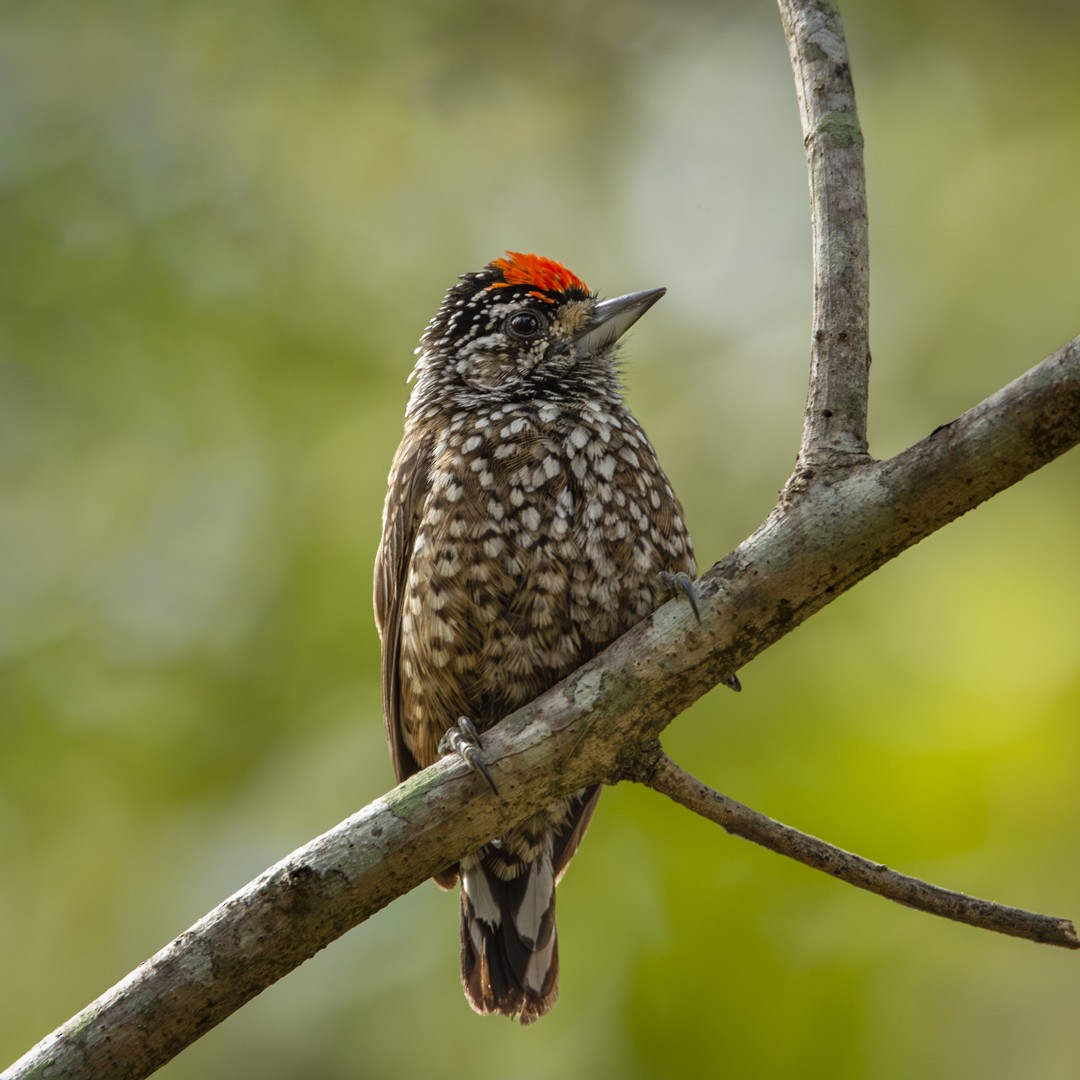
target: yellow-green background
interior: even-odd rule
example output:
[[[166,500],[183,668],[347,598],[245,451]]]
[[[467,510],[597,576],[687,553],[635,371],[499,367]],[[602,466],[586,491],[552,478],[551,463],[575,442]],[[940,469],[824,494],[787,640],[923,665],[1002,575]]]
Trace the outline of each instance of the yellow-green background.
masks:
[[[12,1059],[269,863],[381,793],[391,781],[378,706],[378,649],[368,599],[385,473],[397,441],[413,345],[453,277],[513,247],[558,257],[607,295],[664,284],[669,296],[634,332],[627,353],[629,396],[682,496],[704,566],[741,541],[770,509],[797,448],[809,333],[809,240],[801,137],[778,17],[771,4],[613,3],[67,2],[6,2],[0,14],[0,1065]],[[905,1077],[1074,1078],[1080,1071],[1080,957],[916,915],[739,842],[642,789],[610,791],[560,895],[563,994],[554,1015],[529,1031],[472,1016],[457,988],[457,902],[428,885],[399,901],[260,997],[165,1068],[165,1077]],[[1073,453],[906,554],[744,670],[742,696],[717,691],[672,725],[665,742],[678,759],[725,792],[832,841],[949,886],[1054,913],[1080,916],[1080,456]],[[949,420],[1080,331],[1080,16],[1074,3],[849,2],[844,5],[867,147],[873,262],[872,450],[885,457]]]

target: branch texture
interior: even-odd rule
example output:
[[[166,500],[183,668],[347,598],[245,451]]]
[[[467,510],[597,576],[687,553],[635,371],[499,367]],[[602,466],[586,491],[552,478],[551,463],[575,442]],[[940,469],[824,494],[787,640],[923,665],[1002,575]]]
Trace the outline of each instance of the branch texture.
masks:
[[[699,781],[664,755],[653,772],[642,781],[686,808],[716,823],[729,832],[847,883],[915,909],[983,929],[1070,949],[1080,949],[1075,925],[1068,919],[1039,914],[951,891],[904,874],[841,849],[781,823],[719,793]]]
[[[788,490],[794,490],[817,469],[858,463],[867,456],[867,409],[870,356],[868,224],[862,134],[856,110],[854,91],[840,16],[829,0],[778,0],[794,76],[807,158],[813,238],[814,306],[809,387],[799,459]]]

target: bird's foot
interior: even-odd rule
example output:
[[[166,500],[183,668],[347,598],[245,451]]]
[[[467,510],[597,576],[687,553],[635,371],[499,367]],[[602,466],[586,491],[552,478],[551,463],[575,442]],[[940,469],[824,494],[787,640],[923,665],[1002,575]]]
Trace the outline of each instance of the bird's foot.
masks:
[[[663,570],[658,576],[661,581],[670,589],[676,598],[684,596],[690,604],[698,623],[702,622],[699,599],[693,580],[686,572],[680,571],[674,574]],[[724,679],[724,684],[737,693],[743,689],[737,675],[733,674]]]
[[[498,790],[481,755],[483,747],[479,732],[471,719],[462,715],[457,721],[443,736],[438,745],[439,752],[444,755],[455,754],[464,760],[471,770],[481,775],[494,793],[498,795]]]
[[[684,596],[689,602],[698,623],[702,622],[698,595],[692,578],[685,571],[680,571],[674,574],[663,570],[658,576],[662,583],[668,587],[676,598]]]

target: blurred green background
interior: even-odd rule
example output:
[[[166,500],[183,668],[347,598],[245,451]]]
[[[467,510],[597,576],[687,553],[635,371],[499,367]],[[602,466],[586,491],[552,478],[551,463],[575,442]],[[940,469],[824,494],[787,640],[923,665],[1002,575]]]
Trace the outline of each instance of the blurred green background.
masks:
[[[558,257],[606,295],[665,284],[670,294],[633,333],[627,352],[628,394],[680,493],[706,567],[750,533],[771,507],[797,449],[809,342],[809,240],[801,134],[778,16],[770,3],[562,3],[28,2],[0,7],[0,1062],[8,1062],[275,859],[382,793],[392,780],[382,736],[370,580],[386,472],[399,435],[412,347],[454,277],[513,247]],[[429,885],[402,899],[250,1004],[163,1070],[166,1077],[699,1077],[1075,1077],[1080,1070],[1078,957],[931,919],[866,895],[735,840],[647,791],[626,786],[609,792],[560,894],[563,999],[551,1017],[528,1031],[471,1015],[457,986],[457,902]],[[744,694],[713,693],[669,728],[666,745],[681,762],[728,794],[836,843],[951,887],[1054,913],[1080,916],[1080,456],[1074,452],[906,554],[742,671]],[[872,451],[887,457],[966,409],[1079,332],[1080,14],[1072,2],[843,4],[867,146],[873,257]]]

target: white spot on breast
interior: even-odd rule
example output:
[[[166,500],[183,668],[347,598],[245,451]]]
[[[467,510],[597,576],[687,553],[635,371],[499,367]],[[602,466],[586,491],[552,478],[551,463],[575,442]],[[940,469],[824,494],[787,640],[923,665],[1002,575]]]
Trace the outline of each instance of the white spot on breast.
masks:
[[[489,579],[489,568],[486,562],[480,561],[472,564],[469,568],[467,575],[469,579],[481,584],[485,584]]]
[[[547,570],[540,573],[537,579],[537,584],[538,588],[549,593],[558,593],[562,591],[562,586],[566,579],[563,574],[554,570]]]

